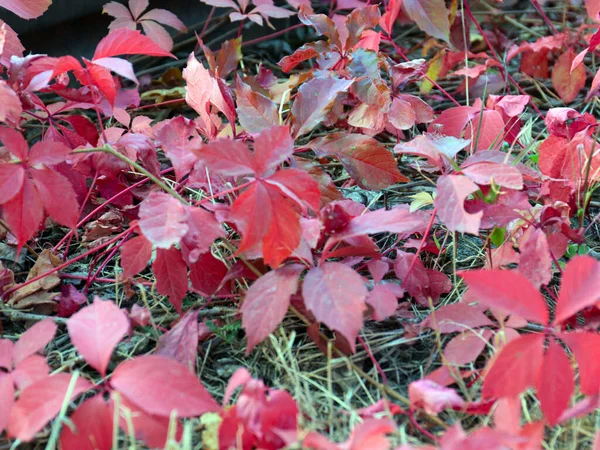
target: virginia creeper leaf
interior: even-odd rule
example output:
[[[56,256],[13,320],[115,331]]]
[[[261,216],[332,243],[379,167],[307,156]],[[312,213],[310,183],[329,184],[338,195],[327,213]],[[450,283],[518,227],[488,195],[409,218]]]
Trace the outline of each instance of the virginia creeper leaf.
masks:
[[[539,377],[536,384],[537,392],[541,405],[541,409],[550,425],[555,425],[563,412],[569,406],[571,397],[575,388],[575,374],[571,365],[571,361],[561,346],[555,340],[550,340],[549,346],[545,354]]]
[[[121,259],[121,265],[123,268],[123,278],[131,278],[143,270],[147,265],[152,255],[152,244],[144,235],[140,235],[128,240],[128,241],[120,247]]]
[[[65,400],[68,388],[72,379],[72,374],[61,373],[44,378],[27,387],[19,396],[10,413],[8,425],[8,435],[25,442],[30,442],[41,429],[58,414]],[[76,380],[69,402],[84,392],[92,388],[91,383],[80,377]]]
[[[444,223],[449,230],[478,235],[483,211],[471,214],[465,210],[464,203],[468,196],[478,191],[478,186],[465,176],[447,175],[442,175],[437,182],[437,195],[434,203],[436,207],[439,219]]]
[[[302,291],[306,307],[312,312],[318,321],[339,332],[348,340],[353,352],[355,348],[355,341],[359,331],[363,324],[363,314],[366,308],[365,300],[368,294],[367,288],[359,274],[349,267],[341,263],[335,262],[327,262],[318,267],[312,268],[305,276]]]
[[[403,3],[406,12],[411,19],[415,21],[419,28],[433,37],[449,42],[450,26],[448,16],[448,11],[444,1],[440,0],[404,0]]]
[[[158,293],[169,298],[169,301],[180,314],[181,312],[182,301],[188,290],[188,284],[187,267],[179,250],[172,248],[166,250],[158,248],[157,252],[156,259],[152,266],[152,269],[156,279],[156,288]]]
[[[19,339],[14,345],[12,351],[12,360],[15,367],[27,358],[43,349],[52,339],[56,333],[57,327],[52,319],[45,319],[45,320],[38,322],[21,335]]]
[[[139,226],[145,237],[160,249],[168,249],[174,245],[179,244],[180,240],[188,231],[187,216],[185,208],[181,202],[170,195],[165,193],[152,192],[141,204],[139,212]]]
[[[554,323],[559,324],[583,309],[597,303],[600,299],[600,264],[597,260],[590,256],[576,256],[567,264],[562,277],[560,292],[558,299]]]
[[[299,277],[304,267],[297,265],[290,265],[269,272],[255,281],[247,292],[241,308],[242,316],[242,325],[245,330],[248,339],[247,354],[277,328],[283,319],[289,307],[291,297],[297,290]]]
[[[530,321],[546,325],[549,319],[548,310],[544,298],[528,279],[516,271],[496,269],[492,270],[477,270],[463,271],[459,273],[468,287],[470,292],[476,300],[492,309],[498,309],[506,313],[516,315]]]
[[[101,393],[81,403],[70,418],[75,428],[73,432],[69,426],[64,426],[60,438],[61,448],[64,450],[111,450],[113,442],[113,412],[104,399]]]
[[[114,348],[128,332],[130,326],[126,313],[110,300],[105,301],[96,297],[93,303],[73,315],[67,322],[67,328],[73,345],[89,364],[104,376]]]
[[[174,409],[178,417],[188,417],[199,416],[207,412],[218,411],[219,407],[198,379],[185,365],[164,356],[146,355],[124,362],[114,371],[111,380],[111,385],[132,403],[148,413],[162,417],[170,417]]]

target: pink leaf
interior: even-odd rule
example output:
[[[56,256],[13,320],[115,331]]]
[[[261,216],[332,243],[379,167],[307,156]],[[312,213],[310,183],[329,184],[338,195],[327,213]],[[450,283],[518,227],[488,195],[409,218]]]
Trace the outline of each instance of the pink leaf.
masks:
[[[81,377],[76,380],[70,399],[66,399],[67,391],[72,379],[70,374],[60,373],[40,380],[29,386],[22,392],[10,413],[8,425],[8,435],[25,442],[30,442],[41,429],[58,414],[65,400],[70,402],[84,392],[92,388],[91,383]]]
[[[125,28],[120,28],[108,34],[108,35],[101,40],[97,47],[93,59],[93,60],[121,55],[137,55],[160,56],[171,57],[175,58],[175,56],[161,48],[153,41],[149,38],[143,35],[138,31]]]
[[[386,435],[395,433],[397,429],[393,420],[386,418],[381,419],[368,419],[364,422],[356,425],[349,439],[347,446],[348,450],[359,450],[363,449],[376,450],[388,450],[391,444],[390,440]]]
[[[160,249],[168,249],[174,245],[178,244],[188,231],[187,218],[188,217],[184,206],[180,201],[165,193],[152,192],[142,203],[139,212],[139,226],[145,237]]]
[[[137,84],[140,84],[135,74],[132,63],[124,59],[111,57],[103,57],[105,58],[96,59],[92,62],[95,64],[103,67],[127,79],[132,81]]]
[[[140,235],[128,240],[128,241],[120,247],[121,259],[121,265],[124,269],[122,274],[124,278],[131,278],[143,270],[147,265],[152,255],[152,243],[142,235]]]
[[[316,319],[330,328],[339,332],[347,339],[353,351],[355,350],[355,341],[359,331],[363,324],[363,314],[366,308],[365,300],[368,294],[367,288],[359,274],[349,267],[343,264],[335,262],[327,262],[318,267],[313,268],[306,274],[303,285],[302,292],[306,306],[314,315]]]
[[[47,377],[50,371],[50,367],[48,365],[44,356],[36,355],[32,355],[23,361],[17,366],[15,368],[12,373],[12,377],[17,389],[22,390],[37,381]]]
[[[10,373],[0,372],[0,433],[2,433],[8,424],[10,413],[14,404],[14,398],[15,396],[13,379]]]
[[[518,272],[495,269],[496,270],[479,270],[463,271],[459,273],[469,288],[469,292],[480,302],[492,309],[496,308],[506,313],[516,315],[525,319],[545,325],[548,323],[548,310],[544,298],[528,279]]]
[[[490,326],[494,323],[485,315],[481,306],[472,306],[465,303],[456,303],[443,306],[427,317],[421,324],[422,328],[428,327],[433,329],[437,329],[439,332],[444,334],[463,331],[467,328],[473,328]]]
[[[465,404],[464,400],[460,397],[454,389],[441,386],[430,380],[422,379],[409,384],[408,391],[411,409],[423,409],[427,414],[436,415],[447,408],[462,408]]]
[[[373,309],[373,319],[379,321],[383,320],[393,315],[398,306],[397,298],[395,292],[390,287],[385,284],[377,284],[369,293],[366,299],[366,303],[370,305]]]
[[[483,162],[474,164],[462,169],[462,173],[474,182],[480,185],[489,185],[493,184],[504,187],[511,189],[519,190],[523,188],[523,177],[520,171],[516,167],[506,164],[501,164],[489,162]]]
[[[207,412],[219,411],[219,407],[197,378],[186,366],[166,357],[153,355],[140,357],[123,363],[113,372],[111,379],[111,386],[118,391],[134,404],[148,413],[162,417],[169,417],[175,409],[177,417],[190,417],[199,416]]]
[[[191,311],[185,314],[173,328],[159,338],[156,348],[156,354],[167,357],[179,362],[189,368],[192,373],[195,373],[196,363],[196,357],[198,353],[199,330],[198,321],[198,311]]]
[[[161,25],[153,21],[145,20],[140,23],[146,35],[159,46],[159,47],[168,52],[172,51],[173,45],[173,40],[170,35],[168,31]]]
[[[576,256],[567,264],[561,281],[561,288],[557,304],[556,312],[554,323],[559,324],[583,309],[593,305],[600,300],[600,262],[590,256]]]
[[[187,30],[185,25],[176,15],[169,11],[164,9],[152,9],[138,19],[142,21],[147,20],[152,20],[159,23],[163,25],[169,26],[181,32],[186,32]]]
[[[28,20],[36,18],[42,15],[48,8],[51,4],[53,0],[0,0],[0,6],[7,9],[22,18]]]
[[[538,396],[540,400],[542,412],[543,412],[550,425],[555,425],[563,412],[569,407],[570,400],[575,388],[575,374],[572,368],[570,360],[560,345],[552,339],[545,355],[539,378],[536,384]]]
[[[451,339],[446,346],[444,350],[444,356],[448,362],[448,363],[460,366],[468,364],[475,361],[484,349],[487,341],[491,336],[491,331],[487,330],[480,332],[470,330],[466,330]]]
[[[79,215],[79,204],[77,200],[77,196],[71,184],[67,178],[61,174],[53,170],[45,168],[46,169],[32,170],[28,172],[32,175],[32,180],[38,193],[45,210],[51,217],[59,223],[72,229],[76,228]],[[57,191],[61,193],[60,200],[56,195]]]
[[[60,438],[61,449],[66,450],[111,450],[113,442],[113,411],[107,404],[103,398],[101,393],[82,403],[70,417],[75,429],[73,432],[69,426],[64,426]]]
[[[103,13],[111,16],[118,19],[128,19],[133,21],[133,19],[130,12],[125,5],[119,3],[114,1],[111,1],[103,6]]]
[[[245,386],[248,382],[252,380],[252,377],[249,371],[244,367],[239,367],[230,378],[227,385],[224,395],[223,405],[226,406],[229,402],[234,392],[237,388],[241,386]]]
[[[538,378],[542,365],[544,336],[540,334],[529,334],[517,338],[505,345],[495,359],[491,368],[485,378],[483,388],[483,397],[488,398],[512,397],[518,395],[528,388],[534,386]]]
[[[12,233],[17,239],[19,249],[36,233],[44,217],[44,206],[32,180],[25,176],[22,190],[9,201],[4,204],[4,217],[9,226]]]
[[[338,94],[347,90],[353,82],[353,80],[348,80],[328,78],[315,78],[303,84],[299,89],[295,100],[292,106],[291,111],[293,118],[293,131],[296,138],[309,132],[321,122],[332,107]]]
[[[24,360],[30,356],[42,350],[52,339],[56,333],[57,327],[52,319],[46,319],[35,324],[24,333],[21,336],[14,346],[12,352],[12,359],[15,367]]]
[[[153,272],[156,278],[156,288],[158,293],[164,296],[168,296],[170,302],[180,314],[181,310],[182,301],[188,290],[188,284],[187,267],[183,259],[179,250],[172,248],[168,250],[158,249],[156,259],[152,266]]]
[[[289,265],[267,273],[254,282],[248,291],[241,308],[242,316],[242,325],[245,330],[248,339],[247,354],[277,328],[287,312],[291,297],[297,290],[299,277],[304,268],[300,265]]]
[[[340,232],[335,234],[331,239],[328,245],[344,240],[363,235],[387,232],[401,234],[411,234],[417,232],[422,232],[426,226],[426,221],[422,215],[410,213],[409,208],[400,206],[390,210],[380,209],[375,211],[371,211],[361,215],[352,218],[346,227]]]
[[[241,77],[236,77],[236,94],[238,118],[241,126],[250,133],[257,133],[274,126],[279,123],[278,106],[274,101],[258,92],[253,91],[250,86],[241,81]]]
[[[209,251],[212,244],[216,239],[225,235],[225,234],[214,215],[203,209],[198,207],[186,207],[188,231],[181,241],[181,250],[185,260],[192,265],[199,259],[200,255]]]
[[[26,172],[21,165],[3,164],[0,167],[0,204],[6,203],[15,197],[19,192],[23,186]]]
[[[569,347],[573,353],[577,362],[580,381],[580,388],[583,393],[587,395],[597,395],[600,390],[600,357],[599,353],[600,345],[600,335],[595,332],[575,332],[573,333],[560,333],[559,336]]]
[[[2,126],[0,129],[0,139],[8,151],[18,158],[19,160],[24,161],[27,159],[29,150],[27,142],[21,133],[13,129]]]
[[[442,175],[437,182],[437,196],[435,200],[435,204],[439,219],[446,225],[449,230],[478,235],[483,211],[472,214],[467,213],[464,206],[464,202],[468,196],[478,191],[480,188],[465,176],[447,175]]]
[[[55,165],[64,162],[65,158],[72,150],[61,143],[53,141],[41,141],[34,144],[29,151],[28,160],[29,165],[42,164],[49,166]]]
[[[66,324],[73,345],[89,364],[104,376],[114,348],[129,331],[129,321],[125,312],[111,301],[104,301],[96,297],[92,305],[85,307],[71,317]]]
[[[521,239],[519,248],[520,256],[518,270],[522,274],[538,289],[543,285],[547,285],[552,279],[552,258],[546,234],[542,229],[530,228]]]

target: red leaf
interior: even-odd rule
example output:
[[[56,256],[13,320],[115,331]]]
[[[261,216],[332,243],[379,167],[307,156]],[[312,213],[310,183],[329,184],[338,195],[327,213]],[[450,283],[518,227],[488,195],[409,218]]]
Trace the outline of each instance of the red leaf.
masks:
[[[29,171],[42,203],[47,213],[55,220],[59,223],[72,229],[76,228],[79,215],[79,206],[76,195],[70,182],[64,176],[53,170],[49,169],[38,169]],[[57,197],[56,193],[60,193],[60,197]]]
[[[480,185],[489,185],[493,184],[511,189],[520,190],[523,188],[523,177],[519,169],[508,164],[501,164],[490,162],[480,162],[482,163],[473,164],[461,170],[463,174],[476,183]]]
[[[10,373],[0,372],[0,433],[2,433],[8,424],[10,413],[14,404],[14,398],[15,396],[13,379]]]
[[[247,292],[241,308],[242,318],[242,325],[246,332],[248,340],[246,353],[248,354],[255,346],[261,342],[270,334],[274,332],[285,316],[289,307],[291,296],[297,291],[299,277],[304,268],[300,265],[289,265],[269,272],[255,281]]]
[[[0,0],[0,6],[7,9],[22,18],[28,20],[36,18],[42,15],[48,8],[51,4],[53,0]]]
[[[559,324],[577,313],[583,309],[593,305],[600,300],[600,262],[590,256],[576,256],[567,264],[561,280],[561,287],[554,320],[554,324]]]
[[[479,109],[471,106],[460,106],[446,109],[431,123],[428,129],[429,133],[439,132],[447,136],[452,136],[456,138],[461,138],[464,129],[470,121],[474,119],[479,112]]]
[[[16,196],[20,191],[23,185],[25,177],[25,171],[21,165],[3,164],[0,167],[0,204],[4,204]]]
[[[368,419],[364,422],[357,425],[354,429],[348,443],[347,450],[359,450],[363,449],[376,450],[386,450],[390,448],[390,440],[386,435],[394,433],[397,431],[394,421],[390,419],[385,418],[381,419]]]
[[[24,161],[27,159],[28,153],[28,147],[27,142],[21,133],[11,128],[0,126],[0,139],[8,151],[18,158],[19,160]]]
[[[421,324],[422,328],[428,327],[432,329],[437,329],[439,332],[444,334],[464,331],[465,327],[472,328],[490,326],[494,324],[484,313],[481,306],[472,306],[466,303],[456,303],[447,305],[441,307],[427,317]]]
[[[285,170],[278,171],[264,180],[268,184],[276,187],[287,197],[291,200],[300,208],[305,211],[307,206],[317,213],[320,208],[320,191],[317,181],[303,170],[289,168]]]
[[[579,65],[571,71],[572,64],[575,57],[572,47],[569,47],[557,60],[552,71],[552,84],[557,93],[566,104],[573,102],[582,88],[585,86],[586,76],[586,71],[584,65]]]
[[[399,172],[394,155],[373,138],[359,134],[333,133],[324,137],[311,141],[307,146],[315,151],[316,155],[323,156],[330,155],[341,161],[352,178],[364,189],[376,190],[386,188],[393,184],[409,180]]]
[[[256,174],[260,176],[273,169],[286,160],[293,154],[294,146],[294,142],[290,134],[289,126],[275,126],[264,130],[255,138],[254,147],[255,164],[256,168]]]
[[[373,309],[373,319],[379,321],[383,320],[393,315],[398,306],[397,296],[396,296],[395,291],[385,284],[377,284],[369,293],[365,300]]]
[[[446,346],[444,350],[444,356],[448,362],[448,363],[460,366],[468,364],[477,359],[486,346],[487,341],[491,336],[491,331],[487,330],[480,332],[470,330],[466,330],[451,339]]]
[[[128,240],[128,241],[120,247],[121,259],[121,265],[123,268],[123,278],[131,278],[143,270],[147,265],[152,255],[152,243],[142,235],[140,235]]]
[[[551,426],[555,425],[563,412],[569,407],[570,400],[575,388],[575,374],[571,366],[570,360],[561,346],[553,340],[551,340],[547,349],[541,369],[539,378],[536,383],[537,393],[540,400],[542,412]]]
[[[52,319],[46,319],[37,323],[31,327],[24,333],[20,337],[13,347],[12,354],[12,359],[14,367],[30,356],[42,350],[52,339],[56,333],[57,327]]]
[[[357,236],[387,232],[401,234],[410,234],[424,231],[426,225],[426,221],[422,215],[411,213],[407,207],[400,206],[390,210],[381,209],[374,211],[370,211],[366,213],[352,218],[348,224],[339,232],[334,235],[328,244],[328,246],[335,242],[349,239]]]
[[[198,150],[197,155],[201,161],[205,163],[209,169],[227,176],[240,176],[258,172],[255,155],[241,142],[227,138],[222,138],[211,141],[209,144],[203,146]]]
[[[583,393],[590,396],[597,395],[600,390],[600,335],[594,332],[576,332],[572,333],[560,333],[559,336],[569,347],[573,353],[577,362],[580,381],[580,388]]]
[[[177,410],[177,417],[188,417],[199,416],[207,412],[219,411],[219,407],[194,374],[185,366],[171,359],[161,356],[152,355],[138,357],[123,363],[114,371],[111,380],[111,386],[123,395],[136,406],[151,414],[163,417],[170,417],[173,410]]]
[[[299,89],[291,109],[291,113],[293,117],[293,133],[295,138],[308,133],[322,121],[333,106],[338,94],[347,90],[353,82],[353,80],[348,80],[328,78],[314,78],[303,84]]]
[[[220,260],[214,257],[209,251],[200,255],[198,259],[190,267],[190,279],[193,289],[194,289],[207,297],[216,293],[228,272],[227,266]]]
[[[187,219],[188,217],[184,206],[180,201],[165,193],[152,192],[141,204],[139,212],[139,226],[145,237],[160,249],[168,249],[174,245],[178,244],[188,231]]]
[[[449,14],[444,1],[440,0],[405,0],[402,3],[408,16],[415,21],[419,28],[435,38],[449,42],[450,26],[448,15]]]
[[[41,380],[27,387],[21,394],[11,410],[8,425],[8,435],[25,442],[31,441],[44,426],[57,415],[66,399],[67,391],[72,379],[70,374],[60,373]],[[80,377],[76,380],[69,402],[76,398],[82,393],[92,388],[92,384]]]
[[[73,432],[69,426],[64,426],[60,438],[61,449],[66,450],[111,450],[113,442],[113,411],[107,404],[103,398],[101,393],[82,403],[71,416],[70,418],[75,428]]]
[[[186,207],[188,230],[181,242],[181,250],[185,260],[190,264],[195,263],[202,254],[208,252],[214,240],[225,235],[225,234],[214,215],[203,209],[198,207]]]
[[[363,314],[366,308],[365,300],[368,294],[367,288],[359,274],[349,267],[341,263],[333,262],[327,262],[318,267],[312,268],[305,276],[302,291],[306,307],[312,312],[318,321],[339,332],[347,339],[353,351],[355,350],[355,341],[359,331],[363,324]]]
[[[59,299],[58,316],[65,318],[71,316],[87,302],[87,296],[77,290],[74,286],[69,284],[69,285],[61,285],[61,294]]]
[[[449,230],[478,235],[483,211],[472,214],[467,213],[464,207],[464,202],[468,196],[478,191],[478,186],[465,176],[447,175],[442,175],[437,182],[437,196],[435,200],[435,205],[439,219],[443,222]]]
[[[471,139],[473,151],[478,150],[484,150],[493,149],[499,147],[502,143],[505,130],[505,124],[500,113],[494,110],[484,110],[475,118],[467,128],[465,132],[464,139]]]
[[[492,366],[485,378],[483,386],[483,396],[486,398],[515,397],[536,383],[543,361],[543,350],[544,336],[540,334],[529,334],[514,339],[504,346],[493,362]]]
[[[143,35],[138,31],[125,28],[120,28],[110,33],[102,39],[96,48],[93,59],[97,59],[122,55],[142,55],[171,57],[175,58],[175,56],[164,50],[151,39]]]
[[[181,255],[180,251],[174,248],[168,250],[158,249],[156,259],[152,266],[152,269],[156,279],[156,288],[158,293],[169,298],[169,302],[174,306],[177,312],[181,313],[182,300],[185,296],[188,290],[188,284],[187,267]]]
[[[427,414],[436,415],[447,408],[462,408],[466,402],[462,399],[454,389],[441,386],[430,380],[423,379],[409,383],[408,393],[410,401],[411,409],[423,409]]]
[[[128,332],[130,327],[126,313],[110,300],[104,301],[97,297],[91,305],[82,309],[71,317],[66,324],[73,345],[89,364],[104,376],[114,348]]]
[[[19,249],[36,233],[43,219],[43,204],[32,180],[25,176],[22,190],[8,202],[4,204],[4,217],[9,226],[11,232],[17,239]]]
[[[34,144],[29,151],[28,162],[30,165],[41,164],[48,166],[56,165],[64,161],[66,156],[71,152],[71,149],[59,142],[53,141],[41,141]]]
[[[198,351],[199,332],[198,319],[198,311],[190,311],[183,316],[173,328],[159,338],[156,349],[156,354],[167,357],[179,362],[189,368],[192,373],[195,373],[196,363],[196,358]]]
[[[552,278],[552,258],[546,234],[542,229],[530,228],[525,234],[524,238],[521,239],[519,248],[520,256],[518,270],[522,274],[530,281],[532,285],[539,289],[540,286],[548,284]]]
[[[194,122],[179,115],[178,117],[158,123],[153,129],[156,136],[156,145],[160,145],[167,156],[170,160],[175,170],[176,178],[179,181],[190,172],[197,158],[192,149],[196,150],[202,144],[196,133]]]
[[[547,306],[543,297],[535,287],[521,274],[515,271],[511,271],[495,269],[496,270],[479,270],[463,271],[459,273],[467,285],[471,294],[480,302],[492,309],[496,308],[506,313],[516,315],[525,319],[546,325],[549,319]]]
[[[44,356],[36,355],[32,355],[23,361],[17,366],[15,368],[12,373],[12,377],[17,389],[22,390],[37,381],[47,377],[50,371],[50,368],[46,362],[46,358]]]

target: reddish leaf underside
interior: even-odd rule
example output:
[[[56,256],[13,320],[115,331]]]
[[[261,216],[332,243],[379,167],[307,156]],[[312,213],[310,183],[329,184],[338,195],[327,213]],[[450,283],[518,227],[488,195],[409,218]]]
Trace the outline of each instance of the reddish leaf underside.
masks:
[[[267,273],[253,283],[247,293],[241,309],[242,315],[242,325],[245,330],[248,339],[247,354],[277,328],[283,319],[289,307],[291,296],[297,291],[299,276],[303,269],[302,265],[289,265]]]
[[[152,266],[152,269],[156,279],[156,288],[158,293],[169,298],[169,302],[174,306],[177,311],[181,313],[182,301],[188,290],[188,284],[187,267],[183,259],[180,251],[175,248],[170,248],[169,250],[165,250],[158,248],[156,259]]]
[[[111,301],[104,301],[96,297],[93,303],[73,315],[67,322],[67,327],[72,343],[88,363],[104,376],[114,348],[128,332],[130,327],[128,318],[124,311]]]
[[[178,417],[188,417],[199,416],[207,412],[217,411],[219,407],[194,374],[184,365],[171,359],[161,356],[152,355],[139,357],[123,363],[113,372],[111,379],[111,386],[118,391],[134,404],[150,414],[168,418],[175,409]],[[151,391],[152,395],[148,395]]]
[[[464,202],[468,197],[479,190],[478,186],[465,176],[447,175],[442,175],[437,182],[437,196],[435,200],[435,205],[439,219],[446,225],[449,230],[478,235],[483,211],[472,214],[465,211]]]
[[[8,434],[13,437],[25,442],[31,441],[42,428],[58,414],[65,400],[68,388],[72,380],[72,374],[60,373],[40,380],[26,388],[21,394],[11,410],[8,425]],[[77,378],[69,400],[74,399],[93,386],[85,379]]]
[[[366,308],[365,300],[368,294],[367,288],[359,274],[349,267],[341,263],[333,262],[327,262],[318,267],[313,268],[306,274],[302,288],[302,292],[306,306],[315,316],[318,321],[339,332],[347,339],[354,352],[355,346],[355,341],[359,331],[363,324],[363,314]]]

